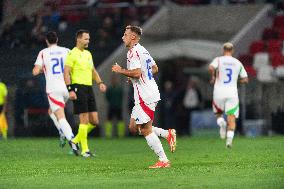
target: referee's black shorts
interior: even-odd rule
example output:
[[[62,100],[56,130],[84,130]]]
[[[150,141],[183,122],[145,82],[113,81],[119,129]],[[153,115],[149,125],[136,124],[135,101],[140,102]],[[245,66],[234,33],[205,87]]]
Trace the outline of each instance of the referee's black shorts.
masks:
[[[75,90],[77,97],[77,99],[73,101],[74,109],[74,113],[77,114],[91,112],[97,112],[97,110],[95,98],[92,86],[83,85],[79,84],[74,84]]]
[[[0,113],[2,113],[3,109],[3,105],[0,105]]]

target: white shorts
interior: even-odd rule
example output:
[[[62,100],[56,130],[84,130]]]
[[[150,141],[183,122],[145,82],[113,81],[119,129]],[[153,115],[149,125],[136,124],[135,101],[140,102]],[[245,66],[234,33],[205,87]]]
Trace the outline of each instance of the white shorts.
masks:
[[[155,109],[157,105],[157,102],[154,103],[146,104],[143,103],[137,104],[136,103],[132,110],[131,117],[132,118],[134,119],[136,124],[143,124],[147,123],[151,120],[154,120],[154,115]]]
[[[219,98],[213,97],[212,107],[213,109],[213,111],[216,115],[216,113],[220,114],[225,113],[227,115],[235,115],[236,118],[240,117],[239,116],[239,99],[235,97],[233,98]]]
[[[67,90],[65,91],[57,91],[51,92],[47,94],[50,107],[51,111],[54,112],[60,108],[64,108],[65,106],[65,104],[69,97],[69,94]]]

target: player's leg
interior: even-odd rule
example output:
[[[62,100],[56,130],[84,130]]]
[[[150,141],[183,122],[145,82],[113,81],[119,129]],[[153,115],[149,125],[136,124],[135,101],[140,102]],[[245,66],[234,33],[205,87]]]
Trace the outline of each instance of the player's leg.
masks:
[[[60,138],[60,142],[61,140],[65,140],[65,137],[63,133],[61,132],[59,124],[57,119],[55,115],[51,110],[49,107],[48,113],[53,122],[59,133]]]
[[[154,165],[148,168],[156,168],[169,167],[170,163],[165,153],[161,142],[157,135],[152,131],[152,126],[154,115],[155,105],[154,103],[149,105],[141,104],[135,105],[133,108],[131,116],[135,121],[136,125],[137,123],[137,128],[140,128],[141,133],[145,138],[149,147],[153,150],[155,154],[159,157],[159,161]]]
[[[70,125],[67,121],[65,116],[64,109],[62,108],[58,108],[54,113],[57,119],[59,124],[60,130],[64,135],[69,142],[72,138],[74,138],[74,134],[73,133]]]
[[[232,147],[233,137],[234,139],[234,133],[236,126],[236,120],[234,115],[228,115],[227,117],[228,123],[227,136],[226,143],[226,147],[230,147],[228,148]]]
[[[78,145],[73,142],[72,141],[73,137],[74,139],[74,135],[73,133],[70,125],[66,119],[65,115],[64,110],[63,108],[59,108],[53,113],[55,114],[57,119],[60,126],[60,129],[61,131],[64,135],[68,141],[70,146],[71,147],[73,152],[75,155],[79,155],[79,149]]]
[[[220,137],[221,139],[225,139],[226,138],[226,134],[227,124],[223,116],[224,108],[225,105],[223,104],[225,103],[224,99],[221,99],[213,97],[212,108],[213,108],[213,112],[215,113],[217,121],[217,125],[218,125],[220,129],[219,131]]]
[[[170,151],[173,152],[175,152],[176,146],[176,130],[174,129],[169,129],[167,130],[153,126],[152,125],[152,129],[155,134],[159,137],[161,137],[167,140],[168,143],[170,147]]]
[[[169,167],[170,165],[170,163],[165,153],[161,142],[157,135],[153,132],[152,131],[152,120],[147,123],[142,125],[138,125],[138,127],[140,127],[142,135],[144,136],[146,140],[148,145],[154,152],[159,158],[159,161],[155,164],[154,165],[149,167],[150,168],[156,168]]]
[[[132,133],[134,135],[138,134],[138,128],[135,122],[135,119],[131,117],[129,122],[129,126],[128,126],[130,133]]]
[[[238,118],[239,114],[239,102],[238,98],[231,98],[227,100],[225,109],[226,109],[227,120],[228,124],[227,132],[226,147],[232,147],[233,140],[234,136],[234,132],[236,128],[236,118]]]
[[[170,147],[170,150],[172,153],[175,152],[176,146],[176,130],[174,129],[169,129],[167,130],[153,126],[152,125],[152,129],[155,134],[159,137],[162,137],[166,139]],[[157,105],[157,103],[153,103],[156,105]]]
[[[50,106],[50,110],[52,113],[56,118],[57,125],[59,130],[64,136],[68,141],[70,146],[72,149],[75,155],[76,155],[80,154],[78,152],[79,149],[77,145],[71,141],[74,137],[70,124],[67,121],[65,115],[64,109],[65,105],[65,101],[64,96],[68,96],[68,94],[67,90],[65,91],[61,91],[55,92],[51,94],[48,94],[48,97]]]

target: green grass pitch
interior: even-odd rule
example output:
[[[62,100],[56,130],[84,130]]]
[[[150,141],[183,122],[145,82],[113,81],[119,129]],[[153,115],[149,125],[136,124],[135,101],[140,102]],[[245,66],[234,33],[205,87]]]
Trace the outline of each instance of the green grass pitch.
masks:
[[[163,145],[168,156],[172,163],[172,167],[170,168],[151,170],[146,168],[157,160],[154,154],[148,147],[143,137],[110,140],[102,139],[89,139],[89,148],[96,152],[96,157],[87,159],[81,157],[77,157],[68,154],[69,146],[67,146],[63,149],[59,148],[57,139],[53,138],[35,139],[11,139],[7,141],[0,141],[0,188],[15,189],[20,189],[27,188],[31,189],[46,188],[94,188],[98,189],[103,188],[203,188],[229,188],[284,189],[284,137],[269,137],[249,138],[235,137],[233,149],[226,149],[224,143],[221,139],[214,137],[204,137],[178,138],[178,143],[177,152],[170,154],[167,143],[163,139]]]

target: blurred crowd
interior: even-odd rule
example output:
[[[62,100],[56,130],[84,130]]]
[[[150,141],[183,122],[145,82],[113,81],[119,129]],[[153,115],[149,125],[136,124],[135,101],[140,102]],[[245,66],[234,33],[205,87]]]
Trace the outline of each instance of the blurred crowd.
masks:
[[[86,28],[92,31],[92,36],[98,39],[96,47],[101,48],[112,45],[112,40],[121,37],[121,29],[130,24],[135,24],[139,25],[142,23],[155,13],[158,7],[150,5],[137,6],[135,3],[121,6],[118,4],[112,8],[107,6],[107,2],[110,3],[112,2],[107,0],[105,4],[88,3],[91,1],[83,0],[60,0],[62,1],[47,0],[42,8],[26,15],[21,9],[14,11],[17,12],[15,21],[11,23],[6,23],[3,27],[1,38],[0,37],[2,47],[13,49],[14,48],[33,48],[44,43],[44,33],[47,31],[53,30],[63,34],[77,25],[84,26],[84,22]],[[62,34],[61,41],[70,41],[70,39],[66,39]],[[71,46],[74,44],[65,44]],[[88,28],[92,26],[95,28]],[[88,24],[92,21],[91,25]]]

